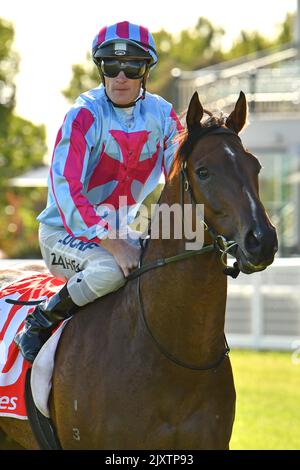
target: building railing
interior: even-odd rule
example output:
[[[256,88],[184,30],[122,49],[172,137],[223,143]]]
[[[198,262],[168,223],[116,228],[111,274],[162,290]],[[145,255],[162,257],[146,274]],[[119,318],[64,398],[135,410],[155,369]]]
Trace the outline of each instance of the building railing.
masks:
[[[259,350],[294,350],[296,345],[300,346],[300,292],[299,288],[300,278],[300,258],[278,258],[264,271],[249,275],[240,274],[237,279],[230,279],[228,286],[227,308],[225,328],[230,346],[234,348],[247,348]]]
[[[230,110],[241,90],[246,94],[251,112],[300,112],[300,60],[296,59],[298,51],[296,47],[291,47],[271,52],[260,57],[249,57],[212,66],[196,71],[180,71],[176,68],[173,72],[175,79],[175,100],[178,112],[186,109],[190,99],[196,89],[202,102],[208,109],[221,109],[225,111]]]

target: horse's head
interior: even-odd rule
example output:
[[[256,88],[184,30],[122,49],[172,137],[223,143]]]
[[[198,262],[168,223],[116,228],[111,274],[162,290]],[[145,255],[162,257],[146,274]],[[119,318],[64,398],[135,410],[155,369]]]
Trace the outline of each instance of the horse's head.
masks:
[[[187,132],[176,156],[173,169],[179,168],[183,161],[187,160],[187,174],[195,201],[204,204],[205,221],[220,234],[237,243],[234,253],[241,271],[247,274],[262,270],[272,263],[278,247],[276,231],[269,219],[259,196],[258,177],[261,167],[257,158],[245,149],[238,135],[244,126],[247,118],[247,105],[245,95],[241,92],[234,109],[229,116],[215,117],[207,112],[210,116],[205,122],[201,123],[204,111],[196,91],[191,100],[187,114]]]

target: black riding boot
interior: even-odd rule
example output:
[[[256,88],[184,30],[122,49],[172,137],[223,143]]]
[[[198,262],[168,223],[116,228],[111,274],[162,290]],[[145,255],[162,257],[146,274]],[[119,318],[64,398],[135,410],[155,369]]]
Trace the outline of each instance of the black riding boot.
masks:
[[[14,341],[20,350],[25,359],[31,363],[32,363],[43,345],[51,335],[51,333],[55,326],[61,321],[71,316],[74,312],[77,306],[72,300],[65,285],[60,291],[52,296],[49,300],[45,301],[38,305],[32,314],[28,315],[25,321],[24,328],[15,336]]]

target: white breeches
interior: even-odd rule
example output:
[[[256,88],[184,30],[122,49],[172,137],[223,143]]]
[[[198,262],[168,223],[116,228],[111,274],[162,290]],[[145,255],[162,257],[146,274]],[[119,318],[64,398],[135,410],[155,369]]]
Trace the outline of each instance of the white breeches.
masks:
[[[41,252],[47,266],[51,273],[56,277],[65,280],[67,283],[69,293],[72,299],[77,305],[82,306],[108,293],[118,289],[127,282],[122,271],[111,254],[100,245],[92,242],[84,242],[69,235],[66,230],[48,226],[44,224],[40,224],[39,233],[39,237]],[[130,243],[139,244],[139,240],[129,239]]]

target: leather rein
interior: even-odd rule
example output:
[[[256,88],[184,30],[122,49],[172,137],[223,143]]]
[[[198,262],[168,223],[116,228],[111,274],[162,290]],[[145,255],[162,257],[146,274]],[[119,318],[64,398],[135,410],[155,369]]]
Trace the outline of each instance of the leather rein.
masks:
[[[206,371],[218,368],[226,357],[229,355],[230,349],[224,332],[224,349],[219,359],[213,363],[206,366],[201,366],[183,361],[172,354],[160,343],[154,335],[148,323],[146,316],[141,294],[140,281],[141,275],[151,270],[164,266],[168,264],[185,260],[192,257],[208,253],[215,251],[220,254],[221,262],[225,268],[222,272],[236,279],[240,271],[236,261],[232,267],[227,265],[225,258],[227,254],[233,254],[229,252],[238,245],[235,241],[227,240],[227,238],[217,233],[213,227],[208,226],[203,219],[204,228],[211,236],[213,243],[204,246],[198,250],[191,250],[169,257],[159,259],[144,265],[142,264],[144,253],[145,253],[149,236],[144,240],[140,240],[142,249],[142,253],[140,259],[138,268],[128,275],[127,281],[137,279],[137,296],[139,304],[139,310],[145,327],[153,341],[161,353],[169,360],[177,365],[188,369],[200,371]],[[184,194],[188,192],[191,203],[195,205],[196,203],[186,170],[187,164],[186,160],[181,164],[180,179],[180,200],[182,211],[184,207]],[[228,128],[215,125],[205,128],[200,128],[198,139],[208,134],[233,134],[239,138],[237,134]]]

